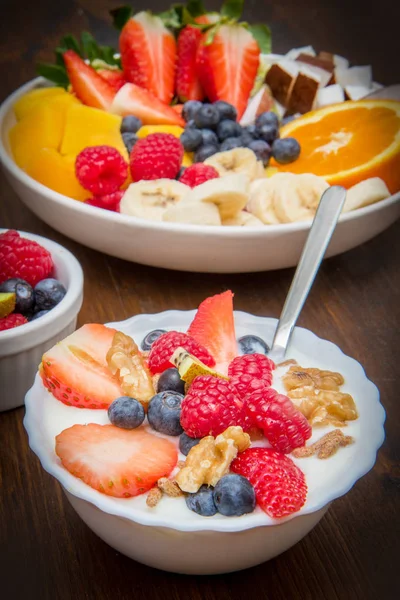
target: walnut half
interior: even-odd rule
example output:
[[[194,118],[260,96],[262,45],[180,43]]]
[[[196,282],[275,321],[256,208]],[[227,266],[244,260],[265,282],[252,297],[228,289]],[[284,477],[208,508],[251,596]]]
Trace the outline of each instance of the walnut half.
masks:
[[[175,479],[182,491],[190,493],[196,493],[203,483],[214,487],[218,481],[228,472],[231,463],[238,453],[250,447],[250,436],[243,432],[242,428],[238,426],[231,426],[215,438],[211,435],[204,438],[195,446],[191,449],[186,458],[185,465],[178,473]]]

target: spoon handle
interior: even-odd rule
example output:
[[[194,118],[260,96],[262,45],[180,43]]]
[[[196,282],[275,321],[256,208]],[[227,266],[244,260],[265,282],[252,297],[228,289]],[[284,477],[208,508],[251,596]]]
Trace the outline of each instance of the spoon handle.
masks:
[[[326,190],[322,196],[308,236],[296,271],[283,308],[275,334],[271,350],[269,354],[275,361],[283,360],[293,329],[310,290],[342,210],[346,195],[345,189],[339,186],[332,186]]]

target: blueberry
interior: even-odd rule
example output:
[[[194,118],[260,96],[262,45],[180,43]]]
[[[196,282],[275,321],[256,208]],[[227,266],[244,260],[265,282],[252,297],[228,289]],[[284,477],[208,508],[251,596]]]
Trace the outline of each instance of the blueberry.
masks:
[[[34,289],[36,305],[35,306],[35,310],[49,310],[56,306],[64,297],[66,293],[65,287],[58,280],[51,278],[44,279],[37,284]]]
[[[280,139],[274,141],[272,145],[272,155],[277,162],[281,164],[286,164],[290,163],[294,161],[299,157],[301,149],[299,142],[295,139],[289,137]]]
[[[212,105],[217,108],[221,119],[227,119],[231,120],[236,121],[237,117],[237,112],[236,108],[232,105],[224,101],[217,101]]]
[[[111,423],[118,427],[126,429],[134,429],[140,426],[143,422],[145,418],[145,412],[141,403],[136,399],[126,396],[122,396],[113,401],[108,410],[108,416]]]
[[[258,160],[262,161],[264,166],[268,165],[271,154],[271,148],[268,143],[263,140],[253,140],[247,147],[252,150],[255,154]]]
[[[294,115],[289,115],[285,117],[281,120],[281,126],[283,126],[289,123],[295,119],[297,117]]]
[[[220,141],[222,142],[228,138],[233,137],[239,137],[242,133],[242,128],[239,124],[232,120],[224,119],[218,124],[217,129],[217,134]]]
[[[150,401],[147,414],[148,421],[152,428],[159,432],[167,435],[176,436],[180,435],[183,431],[180,421],[181,409],[181,403],[184,395],[170,391],[165,391],[155,395]]]
[[[250,144],[255,141],[252,135],[245,130],[244,129],[240,137],[242,141],[244,147],[249,147]]]
[[[270,348],[263,339],[257,336],[253,335],[246,335],[239,338],[238,341],[239,348],[242,354],[262,354],[267,355],[270,350]]]
[[[24,280],[19,278],[14,278],[7,280],[0,285],[0,292],[5,293],[15,293],[16,297],[15,312],[27,316],[31,311],[32,313],[35,303],[35,295],[32,286]]]
[[[186,456],[187,456],[192,447],[196,446],[201,440],[201,438],[193,438],[189,436],[184,432],[180,435],[179,442],[179,448],[180,452]]]
[[[31,321],[35,320],[43,316],[49,312],[49,310],[41,310],[37,312],[32,314],[28,317],[28,320]]]
[[[202,485],[197,492],[192,494],[188,494],[185,498],[186,504],[189,509],[194,512],[202,516],[208,517],[215,515],[218,511],[214,501],[213,494],[213,488],[206,485]]]
[[[190,119],[185,125],[185,129],[194,128],[196,128],[196,124],[194,120],[195,119]]]
[[[180,140],[186,152],[190,152],[194,151],[203,143],[203,139],[201,131],[199,129],[189,128],[184,131],[180,137]]]
[[[220,114],[218,110],[214,105],[210,104],[204,104],[196,111],[193,117],[198,128],[213,128],[219,123],[220,119]]]
[[[173,391],[178,393],[184,395],[185,391],[185,383],[180,377],[179,372],[176,368],[172,367],[173,368],[166,369],[161,375],[158,381],[157,386],[157,393],[168,391]]]
[[[222,143],[220,147],[220,152],[229,151],[236,148],[243,147],[243,142],[241,138],[239,137],[230,137],[225,140]]]
[[[121,126],[120,128],[121,134],[128,133],[135,133],[142,127],[142,123],[140,119],[135,116],[131,115],[127,116],[125,116],[122,120]]]
[[[259,138],[271,145],[275,139],[276,140],[279,136],[279,131],[277,126],[271,124],[265,124],[258,129],[258,134]]]
[[[202,102],[194,100],[190,100],[192,101],[188,101],[183,105],[182,114],[183,119],[188,123],[189,121],[193,120],[195,115],[199,109],[203,106]]]
[[[217,483],[214,489],[213,496],[215,505],[220,513],[226,516],[240,516],[244,514],[253,512],[255,508],[256,502],[254,489],[250,482],[243,476],[236,474],[229,474],[222,477]]]
[[[272,125],[276,127],[277,129],[279,126],[279,121],[278,117],[275,113],[271,111],[267,111],[262,113],[256,118],[255,125],[257,129],[260,129],[262,126],[267,125]]]
[[[152,345],[156,340],[159,337],[163,334],[167,332],[166,331],[161,329],[156,329],[158,330],[153,330],[148,333],[142,341],[141,344],[141,350],[145,351],[149,351],[150,350]]]
[[[254,124],[246,127],[245,126],[245,131],[249,134],[255,139],[259,138],[258,137],[257,129],[255,125]]]
[[[203,129],[201,131],[203,139],[203,145],[211,145],[218,146],[219,142],[218,138],[215,132],[209,129]]]
[[[131,153],[134,146],[138,140],[138,137],[134,134],[136,133],[128,132],[123,132],[122,136],[124,143],[125,146],[129,154]]]
[[[202,146],[195,152],[194,157],[194,162],[204,162],[206,159],[220,151],[216,145],[207,144]]]

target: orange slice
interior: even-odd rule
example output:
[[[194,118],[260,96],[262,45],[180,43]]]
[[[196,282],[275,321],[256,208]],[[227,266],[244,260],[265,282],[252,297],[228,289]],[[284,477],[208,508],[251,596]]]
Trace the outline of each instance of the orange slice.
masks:
[[[378,176],[384,180],[392,194],[400,190],[400,102],[381,100],[362,100],[345,102],[310,112],[289,123],[281,129],[281,137],[295,137],[301,145],[301,155],[295,162],[285,165],[277,165],[273,160],[270,165],[278,167],[280,171],[286,171],[294,173],[313,173],[324,178],[330,185],[341,185],[347,188],[365,179]]]

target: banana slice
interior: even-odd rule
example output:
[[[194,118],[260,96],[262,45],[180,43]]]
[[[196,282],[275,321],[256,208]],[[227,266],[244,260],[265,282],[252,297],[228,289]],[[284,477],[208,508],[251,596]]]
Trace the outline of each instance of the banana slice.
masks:
[[[265,177],[265,171],[262,162],[257,160],[256,156],[253,151],[247,148],[236,148],[229,151],[217,153],[213,155],[204,161],[204,164],[212,166],[216,169],[221,177],[233,173],[244,173],[248,176],[250,181],[259,178]]]
[[[377,177],[373,177],[363,181],[353,186],[347,191],[345,203],[342,212],[348,212],[380,201],[390,196],[390,192],[383,180]]]
[[[261,220],[249,212],[242,210],[232,217],[222,221],[222,225],[227,226],[236,226],[253,227],[262,226],[265,224]]]
[[[294,175],[293,173],[291,178],[284,178],[280,176],[288,174],[277,174],[269,179],[273,187],[273,197],[272,202],[273,208],[280,222],[285,223],[313,219],[321,197],[323,193],[330,185],[321,177],[311,174],[306,174]]]
[[[177,204],[190,192],[191,188],[183,183],[170,179],[161,179],[157,180],[141,181],[131,184],[126,191],[120,203],[120,212],[126,214],[149,220],[161,221],[164,214],[168,208]]]
[[[273,206],[273,200],[274,188],[271,184],[273,177],[265,179],[259,179],[252,182],[250,188],[249,201],[246,208],[249,212],[263,223],[266,224],[276,224],[280,223]],[[292,174],[284,174],[290,176]]]
[[[221,220],[218,208],[215,204],[211,204],[200,202],[184,201],[172,206],[165,211],[162,216],[162,221],[204,225],[221,225]]]
[[[216,205],[220,213],[221,220],[224,220],[233,217],[246,206],[248,200],[249,180],[245,174],[233,174],[210,180],[192,189],[184,199],[184,202],[195,202],[210,203]]]

